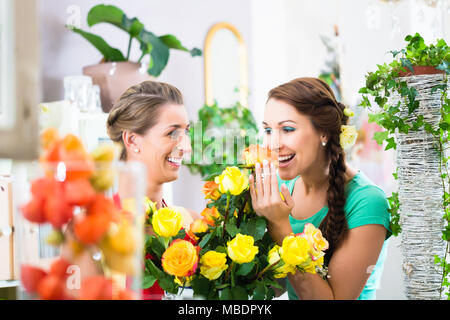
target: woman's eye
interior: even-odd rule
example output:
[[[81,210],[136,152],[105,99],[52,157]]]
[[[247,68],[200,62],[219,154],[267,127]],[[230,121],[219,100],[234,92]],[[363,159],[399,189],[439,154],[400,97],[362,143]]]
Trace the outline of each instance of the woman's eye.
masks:
[[[271,134],[272,130],[271,128],[264,128],[264,133],[267,134]]]
[[[287,133],[295,131],[296,129],[292,127],[284,127],[282,128],[283,132]]]

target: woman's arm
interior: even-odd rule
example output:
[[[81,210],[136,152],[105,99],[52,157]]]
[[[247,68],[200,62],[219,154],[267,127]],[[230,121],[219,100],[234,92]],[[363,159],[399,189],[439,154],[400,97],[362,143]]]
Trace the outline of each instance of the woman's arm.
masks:
[[[330,261],[328,268],[329,280],[323,280],[318,274],[303,274],[298,272],[294,275],[288,277],[298,297],[303,300],[314,299],[357,299],[361,293],[377,261],[383,245],[386,234],[385,226],[372,224],[362,226],[349,230],[348,235],[342,244],[334,253]]]

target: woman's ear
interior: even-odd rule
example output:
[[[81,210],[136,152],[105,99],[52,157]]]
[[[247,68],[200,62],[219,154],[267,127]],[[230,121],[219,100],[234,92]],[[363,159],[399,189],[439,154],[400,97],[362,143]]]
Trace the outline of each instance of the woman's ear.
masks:
[[[128,152],[136,153],[140,153],[141,151],[140,147],[139,138],[137,134],[136,133],[125,130],[122,134],[122,138],[125,146]]]

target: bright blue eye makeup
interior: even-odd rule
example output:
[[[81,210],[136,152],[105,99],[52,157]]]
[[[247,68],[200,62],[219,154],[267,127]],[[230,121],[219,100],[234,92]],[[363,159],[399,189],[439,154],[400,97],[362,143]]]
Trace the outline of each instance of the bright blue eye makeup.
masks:
[[[264,128],[264,133],[267,134],[271,134],[272,130],[271,128]]]
[[[296,130],[295,128],[286,126],[287,127],[283,127],[282,130],[287,133],[292,132]]]

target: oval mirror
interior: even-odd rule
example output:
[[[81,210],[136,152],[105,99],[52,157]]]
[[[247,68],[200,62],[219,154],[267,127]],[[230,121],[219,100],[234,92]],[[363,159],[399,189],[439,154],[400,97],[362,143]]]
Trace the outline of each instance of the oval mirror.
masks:
[[[205,76],[205,99],[207,105],[213,105],[216,101],[220,107],[230,107],[239,101],[243,107],[248,107],[248,70],[247,51],[245,43],[241,34],[234,26],[226,22],[222,22],[215,25],[210,29],[207,35],[204,48]]]

